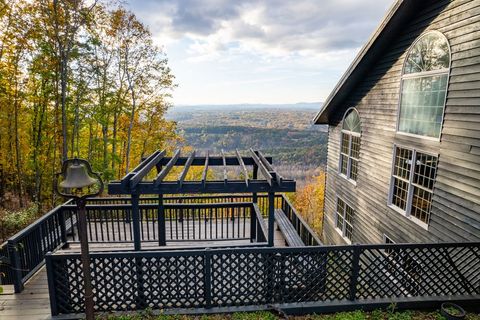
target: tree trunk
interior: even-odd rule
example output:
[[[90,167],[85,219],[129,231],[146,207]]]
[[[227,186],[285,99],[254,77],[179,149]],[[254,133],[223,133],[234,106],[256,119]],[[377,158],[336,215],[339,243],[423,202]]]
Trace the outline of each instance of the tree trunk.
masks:
[[[132,85],[130,83],[129,88],[131,92],[132,102],[132,106],[129,125],[128,130],[127,137],[126,158],[126,175],[129,171],[130,157],[131,143],[131,139],[134,120],[135,114],[136,104],[135,93]]]
[[[68,152],[67,131],[67,127],[66,106],[67,84],[67,71],[68,55],[65,53],[61,53],[61,80],[60,78],[61,84],[61,106],[62,128],[62,159],[65,160],[68,158]]]

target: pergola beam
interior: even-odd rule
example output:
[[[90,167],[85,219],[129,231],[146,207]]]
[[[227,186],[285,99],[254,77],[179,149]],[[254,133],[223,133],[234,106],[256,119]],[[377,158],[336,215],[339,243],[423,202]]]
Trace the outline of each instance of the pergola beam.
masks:
[[[138,184],[136,188],[137,192],[141,194],[187,194],[210,193],[251,193],[280,192],[294,192],[296,184],[294,180],[284,180],[281,186],[277,184],[270,185],[266,180],[250,180],[249,184],[247,187],[244,180],[228,180],[227,184],[222,181],[207,181],[203,184],[202,181],[184,181],[181,187],[179,187],[177,181],[165,181],[155,185],[150,182],[143,181]],[[130,192],[124,189],[119,182],[111,182],[108,187],[108,192],[111,194],[129,194]]]
[[[223,175],[224,183],[227,184],[228,179],[227,170],[227,166],[226,161],[225,154],[222,148],[221,152],[223,163]]]
[[[166,152],[165,153],[165,150],[162,151],[157,153],[154,157],[149,160],[147,160],[148,158],[144,161],[145,165],[135,173],[135,174],[129,181],[131,190],[132,189],[134,189],[137,184],[149,173],[151,169],[157,165],[164,156]]]
[[[267,160],[263,154],[259,151],[257,149],[256,153],[269,172],[280,185],[282,182],[283,178],[273,167]]]
[[[256,154],[253,149],[250,149],[250,154],[251,152],[252,157],[256,164],[258,168],[262,174],[266,179],[270,186],[274,185],[273,184],[273,178],[272,176],[263,163]]]
[[[245,178],[245,183],[248,188],[249,179],[249,176],[248,171],[240,154],[237,148],[235,151],[239,163],[243,171]]]
[[[109,193],[114,194],[173,194],[214,193],[254,193],[285,192],[295,191],[295,180],[279,180],[280,176],[271,165],[272,160],[261,153],[250,148],[251,155],[242,157],[236,148],[235,155],[228,156],[222,149],[220,156],[212,156],[207,152],[206,156],[197,156],[195,150],[185,158],[180,156],[181,151],[177,149],[172,157],[165,157],[165,151],[156,151],[139,164],[134,170],[121,181],[114,181],[109,184]],[[201,181],[187,181],[187,174],[192,166],[203,166]],[[223,175],[216,181],[208,181],[208,171],[211,166],[223,167]],[[230,180],[228,176],[228,166],[239,166],[244,177]],[[183,168],[176,180],[170,181],[164,181],[171,172],[175,166]],[[153,180],[149,181],[145,179],[154,167],[162,168]],[[253,179],[249,177],[248,166],[253,166]]]
[[[209,167],[216,166],[223,166],[223,159],[221,155],[217,156],[209,155]],[[192,166],[204,166],[206,158],[206,156],[196,156],[192,163]],[[226,166],[240,166],[239,162],[236,156],[232,157],[226,156]],[[255,161],[253,160],[251,156],[243,156],[242,159],[246,166],[251,166],[255,165]],[[176,160],[175,166],[184,166],[189,158],[187,157],[181,156]],[[171,159],[171,157],[164,157],[159,164],[165,166]],[[271,157],[265,157],[269,163],[273,162]]]
[[[168,159],[170,160],[168,162],[166,165],[162,170],[157,176],[154,181],[154,186],[158,186],[168,174],[176,163],[180,155],[180,149],[177,149],[173,157]]]
[[[207,180],[207,178],[209,163],[209,151],[207,151],[204,167],[202,175],[202,183],[204,186]]]
[[[129,186],[129,182],[132,177],[140,170],[153,158],[161,151],[157,150],[144,160],[140,162],[140,164],[136,166],[133,170],[126,174],[121,180],[122,184],[126,187]]]
[[[183,170],[179,176],[178,180],[178,184],[180,188],[181,187],[184,181],[190,167],[192,163],[195,156],[195,151],[196,150],[192,151],[185,165]]]

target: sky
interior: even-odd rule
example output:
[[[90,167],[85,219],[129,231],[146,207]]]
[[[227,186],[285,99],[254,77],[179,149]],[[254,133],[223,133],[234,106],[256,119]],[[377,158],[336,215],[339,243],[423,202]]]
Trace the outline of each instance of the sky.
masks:
[[[324,101],[363,45],[377,27],[394,0],[128,0],[127,5],[151,30],[155,43],[164,49],[178,86],[173,93],[173,104],[178,105],[264,103],[271,104]]]

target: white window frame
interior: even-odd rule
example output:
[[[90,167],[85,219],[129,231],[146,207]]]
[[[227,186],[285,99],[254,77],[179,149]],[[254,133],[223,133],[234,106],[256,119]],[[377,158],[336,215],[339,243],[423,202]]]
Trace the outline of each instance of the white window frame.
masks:
[[[442,134],[445,111],[446,102],[447,100],[449,83],[451,71],[452,57],[451,47],[449,42],[446,36],[442,32],[435,30],[430,30],[425,32],[419,36],[417,38],[408,49],[403,63],[402,72],[400,83],[400,89],[398,105],[397,111],[396,134],[418,138],[433,141],[439,142]],[[441,122],[440,132],[438,137],[433,137],[415,134],[399,131],[401,109],[402,103],[403,85],[404,79],[425,77],[429,76],[442,75],[447,74],[446,92],[445,97],[443,103],[443,109]],[[449,64],[448,68],[437,70],[428,71],[422,72],[418,72],[409,74],[405,74],[405,67],[412,48],[425,36],[434,33],[441,35],[446,41],[448,45],[449,55]]]
[[[356,112],[360,119],[360,115],[357,109],[352,107],[347,109],[343,116],[340,137],[340,152],[339,157],[338,174],[342,177],[356,186],[356,180],[351,178],[352,158],[351,152],[352,154],[352,137],[354,136],[360,138],[360,144],[361,142],[361,133],[359,133],[343,129],[343,124],[347,115],[352,111]],[[342,152],[343,140],[343,133],[349,136],[348,143],[348,156]],[[342,157],[347,157],[347,174],[342,173]],[[360,162],[360,158],[354,158],[357,162],[357,180],[358,178],[358,165]]]
[[[348,203],[342,198],[341,198],[337,196],[336,199],[335,214],[334,225],[335,229],[349,245],[353,241],[347,237],[346,234],[346,223],[347,225],[346,216],[346,208],[347,206],[351,208],[353,212],[353,215],[352,220],[356,217],[355,216],[356,210]],[[344,201],[343,202],[345,206],[342,217],[343,219],[343,224],[342,229],[338,228],[337,226],[339,213],[338,212],[338,200]],[[351,223],[352,231],[352,239],[353,237],[354,226],[353,222]]]
[[[426,189],[413,183],[413,180],[415,169],[413,162],[410,166],[410,170],[408,182],[408,191],[405,210],[393,204],[394,178],[395,163],[397,154],[397,148],[406,149],[412,151],[412,160],[415,161],[417,153],[429,155],[437,158],[437,171],[438,169],[438,159],[439,155],[434,153],[428,152],[414,148],[401,145],[397,144],[394,144],[393,149],[393,154],[389,192],[388,199],[388,206],[412,221],[426,230],[428,230],[430,220],[431,216],[431,212],[429,212],[429,218],[427,223],[417,218],[411,214],[412,203],[413,199],[413,194],[414,186],[422,189]],[[432,187],[432,190],[425,190],[432,193],[432,201],[433,201],[434,187]],[[433,182],[436,183],[436,175]]]

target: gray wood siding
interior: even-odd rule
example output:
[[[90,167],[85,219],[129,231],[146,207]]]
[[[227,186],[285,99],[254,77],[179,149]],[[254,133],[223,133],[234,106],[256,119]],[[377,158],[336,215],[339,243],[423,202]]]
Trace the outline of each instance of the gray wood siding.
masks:
[[[384,233],[396,242],[457,241],[480,240],[480,0],[455,0],[451,1],[433,1],[414,17],[391,44],[376,64],[350,94],[344,103],[330,118],[328,150],[324,238],[327,243],[345,243],[334,227],[334,216],[337,195],[348,203],[356,210],[354,225],[353,243],[382,243]],[[448,38],[451,47],[452,63],[442,134],[439,142],[397,134],[396,129],[401,72],[406,52],[416,38],[427,30],[438,30]],[[390,184],[394,143],[401,145],[439,154],[439,161],[428,231],[387,206]],[[344,112],[350,107],[355,107],[359,113],[362,123],[360,159],[357,183],[353,184],[338,174],[341,122]]]

